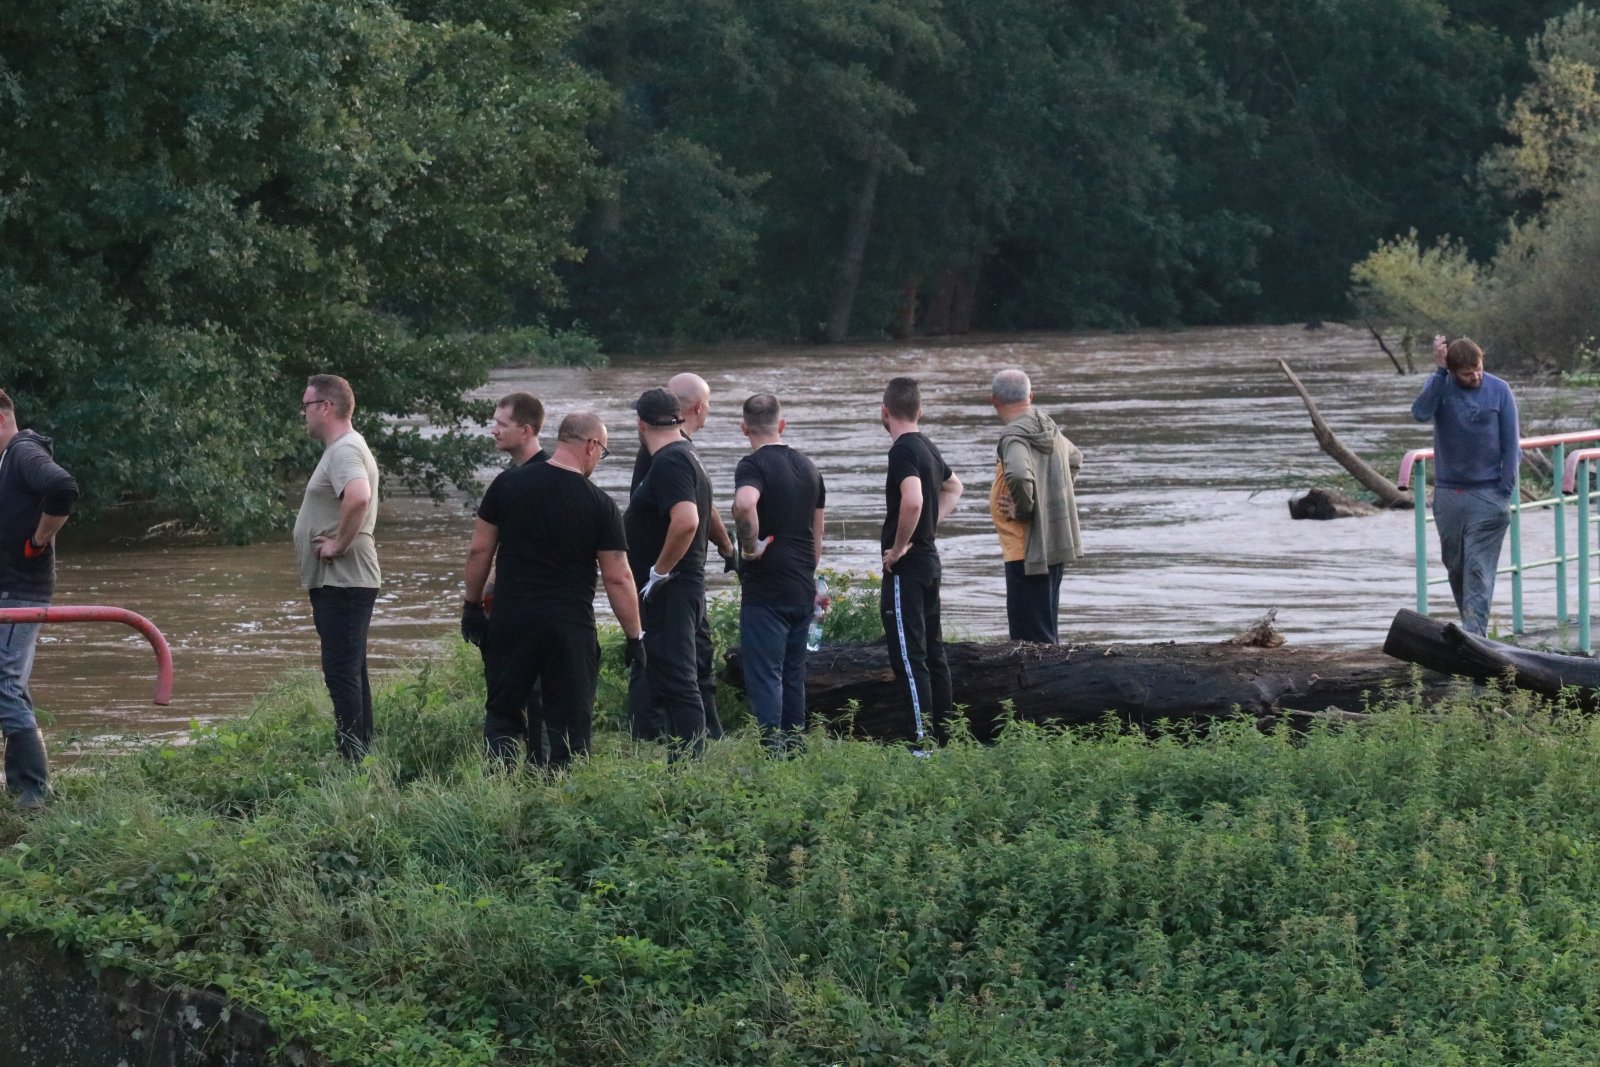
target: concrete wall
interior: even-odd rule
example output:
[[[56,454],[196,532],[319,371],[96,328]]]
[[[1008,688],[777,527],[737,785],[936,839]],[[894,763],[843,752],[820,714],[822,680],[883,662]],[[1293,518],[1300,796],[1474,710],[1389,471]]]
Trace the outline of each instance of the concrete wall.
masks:
[[[162,987],[109,967],[96,976],[86,962],[40,939],[0,938],[0,1065],[18,1067],[323,1067],[323,1058],[291,1045],[276,1056],[269,1053],[279,1040],[261,1017],[228,1005],[227,999],[209,991]]]

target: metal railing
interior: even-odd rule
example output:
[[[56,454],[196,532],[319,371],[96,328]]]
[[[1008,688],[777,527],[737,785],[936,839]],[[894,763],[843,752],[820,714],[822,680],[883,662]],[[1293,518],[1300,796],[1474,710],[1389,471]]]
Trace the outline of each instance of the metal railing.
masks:
[[[149,641],[156,656],[157,675],[152,703],[163,707],[170,704],[173,684],[173,663],[169,645],[161,631],[147,618],[127,609],[105,606],[77,605],[0,608],[0,623],[37,623],[48,624],[68,622],[102,621],[123,623],[139,631]]]
[[[1569,458],[1566,454],[1566,446],[1600,441],[1600,428],[1570,433],[1524,438],[1518,443],[1522,451],[1552,449],[1552,470],[1564,472],[1563,488],[1557,495],[1526,502],[1520,500],[1520,480],[1513,492],[1509,533],[1511,559],[1508,566],[1498,568],[1497,573],[1512,576],[1512,631],[1519,635],[1525,633],[1523,576],[1527,571],[1553,566],[1556,574],[1556,615],[1559,626],[1569,622],[1567,592],[1569,563],[1578,562],[1580,574],[1579,605],[1580,644],[1584,652],[1590,651],[1588,610],[1589,596],[1588,522],[1586,496],[1572,496],[1577,456],[1600,458],[1600,448],[1583,449]],[[1546,509],[1554,510],[1554,557],[1531,561],[1522,560],[1521,513]],[[1449,581],[1447,576],[1428,578],[1426,524],[1432,520],[1424,499],[1418,499],[1414,514],[1417,613],[1427,615],[1427,587]],[[1432,448],[1408,451],[1402,460],[1397,481],[1400,488],[1409,488],[1415,475],[1415,483],[1426,488],[1426,465],[1435,452]],[[1566,546],[1566,507],[1576,501],[1580,506],[1579,552],[1569,555]]]

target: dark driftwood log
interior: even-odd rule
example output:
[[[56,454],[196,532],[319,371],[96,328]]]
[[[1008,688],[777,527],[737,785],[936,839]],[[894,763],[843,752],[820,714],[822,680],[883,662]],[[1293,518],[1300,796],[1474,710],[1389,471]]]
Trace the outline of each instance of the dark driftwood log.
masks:
[[[1381,510],[1373,505],[1350,497],[1337,491],[1317,488],[1309,490],[1300,497],[1292,498],[1287,502],[1292,519],[1330,520],[1340,518],[1369,516]]]
[[[1515,687],[1552,697],[1569,687],[1578,687],[1580,701],[1587,710],[1597,710],[1596,690],[1600,685],[1600,661],[1584,655],[1527,650],[1467,633],[1455,623],[1437,620],[1410,610],[1401,610],[1394,616],[1383,650],[1390,656],[1437,671],[1484,682],[1494,679],[1508,679]]]
[[[1057,647],[1020,642],[947,644],[955,703],[963,706],[973,734],[984,741],[997,735],[1004,701],[1010,700],[1018,720],[1079,724],[1100,722],[1109,714],[1129,726],[1166,720],[1200,722],[1241,715],[1269,721],[1289,710],[1320,711],[1333,708],[1357,713],[1385,687],[1409,691],[1414,670],[1373,650],[1358,651],[1283,647],[1267,649],[1231,644],[1172,644]],[[909,739],[912,730],[909,700],[891,673],[884,643],[827,646],[811,656],[807,687],[809,712],[857,735],[884,740]],[[738,649],[728,651],[725,679],[740,689],[744,685]],[[1422,697],[1431,700],[1442,696],[1449,684],[1445,677],[1424,676]],[[852,723],[842,723],[851,700],[858,703]]]

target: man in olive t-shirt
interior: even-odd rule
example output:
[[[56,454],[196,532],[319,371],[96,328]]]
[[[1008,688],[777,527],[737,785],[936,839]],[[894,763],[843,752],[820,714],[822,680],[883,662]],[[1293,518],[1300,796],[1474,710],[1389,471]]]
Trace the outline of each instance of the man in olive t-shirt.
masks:
[[[372,698],[366,658],[367,636],[381,576],[374,538],[380,472],[362,436],[351,425],[356,403],[349,382],[335,375],[321,374],[310,377],[300,406],[308,434],[324,445],[324,452],[307,484],[294,529],[293,540],[303,587],[308,590],[321,646],[322,671],[332,701],[338,752],[345,759],[361,759],[372,739]]]

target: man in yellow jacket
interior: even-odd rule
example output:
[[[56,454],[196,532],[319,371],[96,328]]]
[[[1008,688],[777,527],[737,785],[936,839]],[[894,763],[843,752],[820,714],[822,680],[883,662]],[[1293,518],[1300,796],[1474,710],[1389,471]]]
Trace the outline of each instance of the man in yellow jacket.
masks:
[[[1080,452],[1060,431],[1051,418],[1035,409],[1030,378],[1020,369],[1001,370],[993,380],[991,402],[1004,427],[998,444],[995,478],[990,497],[990,511],[1000,539],[1005,569],[1008,626],[1010,639],[1057,644],[1060,583],[1064,564],[1082,556],[1079,522],[1074,493],[1074,479],[1083,459]]]

